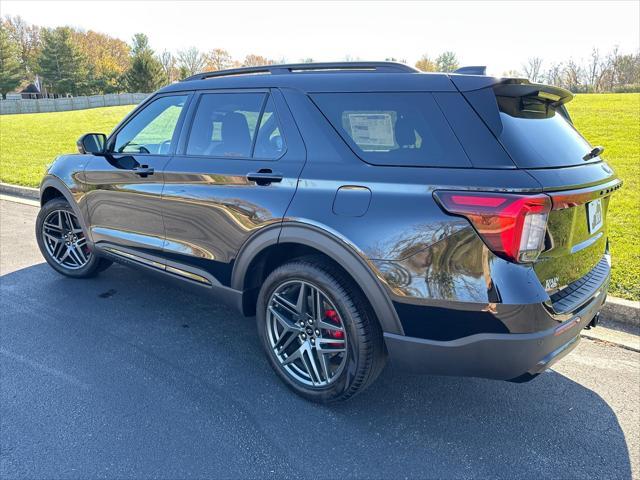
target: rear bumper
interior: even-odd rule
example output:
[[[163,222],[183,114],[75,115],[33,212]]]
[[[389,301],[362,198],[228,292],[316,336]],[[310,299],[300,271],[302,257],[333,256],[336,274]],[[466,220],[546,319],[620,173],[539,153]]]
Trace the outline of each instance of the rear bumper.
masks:
[[[489,378],[502,380],[525,381],[543,372],[553,364],[571,351],[578,344],[580,331],[589,325],[600,309],[606,297],[606,288],[604,288],[569,319],[552,328],[539,332],[523,334],[496,333],[486,334],[478,334],[450,341],[436,341],[388,333],[383,334],[392,364],[405,371],[441,375],[466,376]]]

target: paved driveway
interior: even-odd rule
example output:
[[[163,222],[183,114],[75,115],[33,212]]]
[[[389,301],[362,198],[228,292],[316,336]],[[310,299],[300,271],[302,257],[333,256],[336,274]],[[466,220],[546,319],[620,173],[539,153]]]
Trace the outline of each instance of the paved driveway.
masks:
[[[225,307],[154,277],[116,265],[94,280],[66,280],[44,264],[33,239],[34,207],[1,201],[0,274],[0,478],[180,478],[245,477],[488,478],[627,478],[639,475],[640,354],[585,339],[557,368],[530,383],[519,385],[487,380],[403,375],[388,367],[374,386],[346,404],[328,407],[311,404],[292,395],[271,372],[257,341],[253,319],[244,319]]]

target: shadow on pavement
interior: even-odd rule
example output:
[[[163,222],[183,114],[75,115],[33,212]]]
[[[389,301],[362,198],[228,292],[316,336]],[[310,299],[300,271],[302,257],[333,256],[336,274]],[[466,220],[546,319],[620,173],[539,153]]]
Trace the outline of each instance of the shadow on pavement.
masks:
[[[629,454],[623,433],[611,408],[592,391],[553,371],[530,383],[520,385],[486,380],[404,375],[388,367],[373,387],[345,404],[328,407],[311,404],[292,395],[270,370],[256,338],[254,319],[246,319],[204,296],[136,271],[115,265],[96,279],[76,281],[59,276],[43,263],[0,278],[1,335],[0,350],[2,381],[0,391],[2,425],[0,475],[8,477],[207,477],[344,477],[485,477],[522,478],[631,477]]]

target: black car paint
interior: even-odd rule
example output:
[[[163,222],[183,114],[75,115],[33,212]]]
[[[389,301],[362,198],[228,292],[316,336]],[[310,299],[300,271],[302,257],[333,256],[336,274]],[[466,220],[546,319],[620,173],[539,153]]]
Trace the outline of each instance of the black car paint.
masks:
[[[482,88],[497,81],[483,76],[340,72],[335,73],[276,75],[246,75],[180,82],[164,88],[131,113],[109,137],[158,95],[184,93],[190,97],[180,117],[174,151],[167,155],[134,154],[68,155],[57,158],[40,186],[44,200],[56,190],[70,202],[79,215],[94,250],[110,258],[177,277],[217,295],[251,315],[250,301],[257,285],[254,270],[269,249],[301,245],[324,254],[346,269],[365,293],[382,326],[391,357],[404,365],[422,352],[420,371],[483,376],[506,379],[539,372],[530,366],[511,377],[498,368],[473,366],[485,355],[474,350],[491,335],[491,351],[499,357],[499,345],[512,345],[518,334],[529,334],[534,345],[564,322],[574,322],[577,312],[556,312],[534,266],[511,263],[492,254],[465,219],[446,214],[432,198],[436,189],[524,192],[543,192],[597,186],[616,179],[615,175],[601,160],[576,167],[547,170],[518,170],[502,147],[485,130],[469,124],[468,116],[455,116],[455,108],[470,110],[484,100],[465,103],[459,93],[471,98]],[[309,92],[374,92],[391,91],[431,92],[457,131],[474,168],[442,168],[373,166],[362,161],[342,140],[310,98]],[[203,92],[260,91],[273,95],[288,149],[279,160],[222,159],[187,156],[185,152],[187,130],[194,113],[195,97]],[[283,181],[260,186],[246,175],[265,169],[279,173]],[[586,274],[606,249],[606,233],[584,261],[580,274]],[[580,307],[594,316],[606,295],[607,278],[600,291]],[[153,167],[153,175],[136,175],[132,166]],[[571,342],[588,318],[580,317],[567,342]],[[552,352],[533,349],[535,363]],[[416,348],[398,348],[403,340]]]

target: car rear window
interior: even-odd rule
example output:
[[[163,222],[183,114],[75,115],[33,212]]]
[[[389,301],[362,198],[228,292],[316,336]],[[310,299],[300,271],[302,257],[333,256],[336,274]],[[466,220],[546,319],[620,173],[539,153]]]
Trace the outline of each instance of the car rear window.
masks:
[[[521,97],[503,97],[497,96],[497,100],[502,126],[502,130],[499,139],[518,167],[523,168],[551,168],[585,164],[583,157],[593,149],[589,144],[561,112],[557,110],[547,102]]]
[[[431,94],[420,92],[394,93],[317,93],[310,96],[329,121],[357,155],[366,162],[378,165],[450,167],[470,167],[471,163]]]

